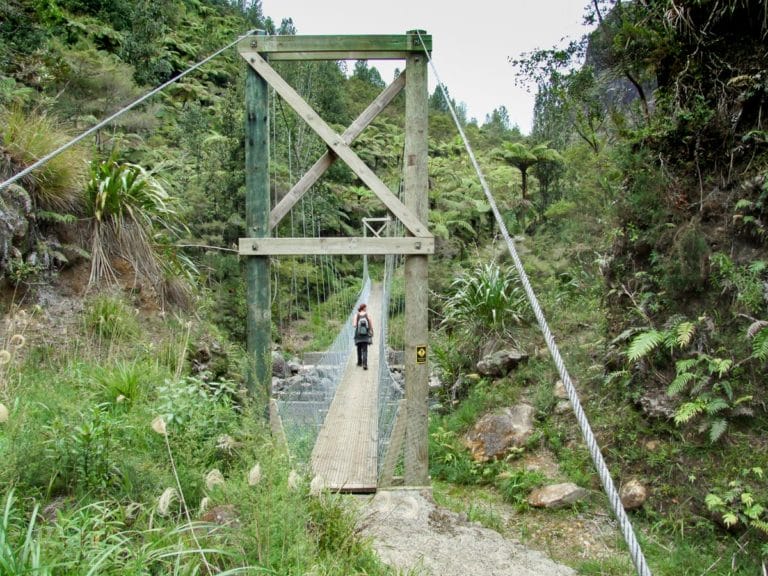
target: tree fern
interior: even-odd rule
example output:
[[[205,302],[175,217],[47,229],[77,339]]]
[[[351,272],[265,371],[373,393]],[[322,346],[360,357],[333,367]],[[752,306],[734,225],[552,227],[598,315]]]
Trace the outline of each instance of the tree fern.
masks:
[[[628,348],[627,355],[628,359],[633,362],[648,355],[652,351],[660,345],[665,339],[665,333],[652,329],[639,334],[633,339]]]

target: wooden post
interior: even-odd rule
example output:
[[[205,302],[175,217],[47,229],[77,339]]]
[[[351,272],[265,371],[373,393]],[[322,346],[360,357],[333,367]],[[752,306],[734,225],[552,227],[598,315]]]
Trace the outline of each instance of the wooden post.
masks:
[[[406,421],[405,484],[409,486],[425,486],[429,484],[428,461],[428,364],[427,360],[428,328],[428,257],[424,255],[408,255],[405,261],[405,392],[407,416]],[[404,175],[405,195],[404,202],[407,208],[426,226],[428,218],[428,112],[427,56],[422,52],[408,54],[406,68],[405,157]],[[418,33],[425,36],[427,32],[414,30],[406,33],[418,43]]]
[[[246,226],[248,235],[257,238],[269,237],[270,200],[268,171],[269,165],[269,144],[268,83],[249,66],[247,72],[245,92],[246,106],[246,147],[245,151],[246,183]],[[270,269],[269,256],[246,256],[247,307],[247,348],[249,360],[248,389],[252,399],[264,407],[264,413],[268,414],[269,399],[271,394],[271,319],[270,296]]]

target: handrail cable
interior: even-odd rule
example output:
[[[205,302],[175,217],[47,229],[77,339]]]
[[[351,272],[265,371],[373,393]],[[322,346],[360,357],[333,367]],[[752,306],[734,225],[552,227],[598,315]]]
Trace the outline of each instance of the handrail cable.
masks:
[[[449,110],[459,132],[471,161],[476,171],[482,187],[508,248],[551,355],[563,382],[583,436],[587,444],[591,456],[611,505],[613,511],[618,520],[638,575],[643,576],[652,576],[631,523],[625,511],[593,432],[581,405],[576,391],[539,303],[499,210],[444,86],[421,36],[417,30],[418,36]]]
[[[72,146],[105,126],[126,112],[137,106],[193,71],[202,66],[223,52],[236,44],[242,39],[262,29],[253,29],[240,36],[235,40],[166,82],[146,94],[103,120],[68,142],[38,160],[26,168],[0,184],[0,190],[4,189],[29,174]]]

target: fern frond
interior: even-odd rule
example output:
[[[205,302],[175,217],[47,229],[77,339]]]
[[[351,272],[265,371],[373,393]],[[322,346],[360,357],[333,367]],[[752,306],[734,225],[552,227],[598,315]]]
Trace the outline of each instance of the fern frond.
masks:
[[[653,329],[637,335],[630,344],[627,351],[627,356],[630,361],[635,361],[646,356],[657,347],[665,340],[665,333]]]
[[[744,491],[740,496],[741,501],[747,508],[751,508],[754,504],[754,496],[750,492]],[[745,513],[751,518],[753,517],[745,510]],[[756,516],[759,517],[759,514]]]
[[[713,358],[710,363],[710,368],[709,366],[710,373],[717,373],[719,377],[722,377],[725,373],[729,371],[733,364],[733,360],[729,359]]]
[[[750,525],[758,529],[767,535],[768,535],[768,521],[758,520],[751,520]]]
[[[48,222],[68,224],[73,223],[77,221],[77,217],[75,215],[67,213],[61,213],[50,211],[42,210],[36,211],[36,216],[39,220],[43,220]]]
[[[684,424],[688,422],[704,410],[704,403],[700,400],[694,401],[682,404],[676,411],[674,418],[675,423],[679,425]]]
[[[679,347],[684,347],[689,345],[695,332],[695,323],[688,321],[684,321],[677,325],[675,329],[675,341]]]
[[[717,442],[723,435],[727,429],[728,425],[727,420],[723,419],[718,419],[713,421],[710,427],[709,434],[709,438],[711,443]]]
[[[718,413],[725,409],[729,408],[729,404],[721,398],[716,398],[705,405],[705,410],[708,414],[713,415]]]
[[[732,512],[728,512],[723,515],[722,519],[725,526],[729,528],[736,525],[739,521],[738,516]]]
[[[753,207],[754,204],[755,203],[747,199],[742,198],[735,204],[734,209],[736,210],[740,210],[749,209]]]
[[[753,274],[758,275],[756,274],[760,274],[765,270],[767,266],[765,261],[761,260],[756,260],[749,265],[749,271]]]
[[[695,379],[695,374],[690,372],[683,372],[676,377],[670,384],[667,390],[667,396],[675,396],[681,393],[688,385],[691,381]]]
[[[705,498],[705,503],[709,511],[716,510],[724,506],[724,501],[720,497],[713,493],[709,493]]]
[[[676,370],[677,374],[681,374],[681,373],[690,371],[698,362],[698,358],[686,358],[688,359],[683,359],[676,362]]]
[[[762,361],[768,360],[768,327],[763,327],[754,335],[753,344],[752,349],[753,347],[752,357]]]

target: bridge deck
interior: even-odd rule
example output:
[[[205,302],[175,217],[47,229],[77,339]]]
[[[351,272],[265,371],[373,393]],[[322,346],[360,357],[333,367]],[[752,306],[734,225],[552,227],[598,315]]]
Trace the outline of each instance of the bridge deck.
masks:
[[[368,371],[356,365],[356,352],[352,351],[342,379],[320,432],[311,457],[312,475],[321,477],[326,489],[345,492],[375,492],[377,485],[377,434],[378,426],[377,393],[379,361],[378,352],[378,322],[377,311],[381,310],[381,284],[373,284],[368,304],[374,328],[374,340],[368,351]]]

